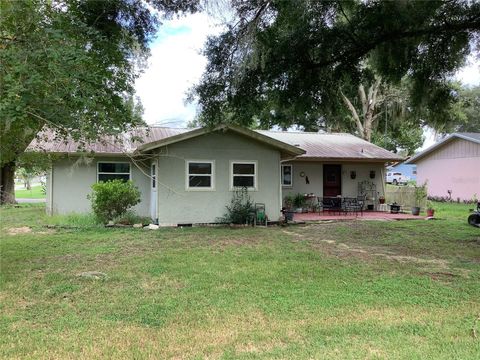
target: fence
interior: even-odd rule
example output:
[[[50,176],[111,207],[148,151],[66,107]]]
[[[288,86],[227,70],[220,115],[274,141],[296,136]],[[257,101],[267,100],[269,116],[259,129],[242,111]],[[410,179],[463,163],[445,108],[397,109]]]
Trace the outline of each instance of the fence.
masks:
[[[385,197],[387,203],[391,203],[395,202],[401,205],[403,209],[408,210],[412,207],[416,206],[415,187],[407,186],[387,186],[386,190]],[[424,210],[426,206],[426,198],[419,203],[419,206]]]

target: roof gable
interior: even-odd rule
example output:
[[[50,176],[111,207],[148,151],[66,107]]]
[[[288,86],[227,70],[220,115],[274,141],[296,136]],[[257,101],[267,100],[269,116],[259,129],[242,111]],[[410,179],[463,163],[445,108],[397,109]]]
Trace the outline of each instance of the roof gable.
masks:
[[[199,128],[186,132],[152,142],[143,144],[138,147],[136,151],[139,152],[143,152],[152,150],[156,148],[172,144],[183,141],[200,136],[216,131],[231,131],[275,148],[280,151],[286,156],[296,156],[304,154],[306,152],[300,148],[251,130],[242,127],[230,125],[220,125],[212,129],[208,128]]]
[[[475,143],[480,144],[480,133],[453,133],[442,140],[433,145],[421,152],[415,155],[406,162],[408,164],[413,164],[424,158],[434,152],[455,140],[460,139],[468,141]]]

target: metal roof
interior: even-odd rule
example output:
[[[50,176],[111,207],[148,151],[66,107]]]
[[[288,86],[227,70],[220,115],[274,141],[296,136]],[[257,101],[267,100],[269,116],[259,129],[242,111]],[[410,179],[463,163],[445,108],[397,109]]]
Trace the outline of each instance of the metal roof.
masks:
[[[239,127],[227,126],[227,128],[254,137],[255,133],[259,134],[256,140],[263,141],[272,138],[271,145],[278,147],[282,145],[299,159],[308,160],[320,159],[365,161],[372,160],[380,161],[403,160],[400,156],[352,135],[341,133],[320,133],[298,132],[269,131],[261,130],[253,131]],[[184,137],[179,135],[188,133],[203,134],[199,129],[190,129],[159,127],[152,126],[148,128],[139,128],[129,133],[123,134],[116,139],[112,136],[107,136],[96,142],[85,145],[84,150],[104,154],[113,154],[132,153],[164,144],[170,139],[175,137],[181,141]],[[57,153],[77,153],[81,148],[81,144],[72,140],[63,140],[56,136],[54,131],[44,129],[29,146],[28,150],[33,150]]]
[[[91,152],[106,154],[114,154],[131,153],[137,149],[140,145],[157,141],[187,132],[192,130],[188,129],[157,127],[152,126],[148,128],[140,128],[130,132],[122,134],[117,137],[111,136],[105,136],[101,139],[93,143],[88,143],[84,145],[84,151]],[[52,153],[78,153],[82,148],[81,143],[73,140],[68,140],[58,137],[54,131],[47,129],[43,129],[31,143],[27,150],[51,152]]]
[[[376,160],[385,161],[400,160],[404,159],[400,156],[353,135],[345,133],[323,133],[301,132],[271,131],[257,130],[261,133],[279,140],[301,148],[307,152],[303,155],[301,155],[297,158],[306,160],[325,159],[330,159],[334,160],[341,159],[346,159],[358,161],[363,160]]]
[[[409,159],[406,163],[408,164],[412,164],[419,160],[438,148],[452,141],[457,138],[469,141],[480,144],[480,133],[464,132],[460,133],[454,133],[448,136],[442,140],[433,145],[421,152],[420,152]]]

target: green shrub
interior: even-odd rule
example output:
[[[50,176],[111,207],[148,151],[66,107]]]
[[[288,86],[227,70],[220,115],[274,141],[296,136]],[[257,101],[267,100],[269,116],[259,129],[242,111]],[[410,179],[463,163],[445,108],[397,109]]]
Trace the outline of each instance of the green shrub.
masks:
[[[248,194],[247,188],[243,188],[236,190],[233,194],[230,204],[226,206],[227,211],[222,218],[217,219],[219,223],[238,224],[244,224],[248,223],[251,219],[255,211],[253,202],[251,200]]]
[[[115,180],[104,182],[99,182],[92,185],[93,192],[88,197],[91,201],[93,212],[100,221],[107,222],[116,218],[120,217],[126,213],[128,209],[140,202],[140,192],[136,186],[130,181],[125,182],[116,178]]]
[[[295,197],[293,194],[289,194],[285,196],[283,202],[284,200],[284,205],[287,209],[291,209],[292,208],[294,203]]]
[[[306,203],[305,197],[303,194],[299,193],[298,193],[294,196],[293,201],[293,205],[297,208],[302,208]]]

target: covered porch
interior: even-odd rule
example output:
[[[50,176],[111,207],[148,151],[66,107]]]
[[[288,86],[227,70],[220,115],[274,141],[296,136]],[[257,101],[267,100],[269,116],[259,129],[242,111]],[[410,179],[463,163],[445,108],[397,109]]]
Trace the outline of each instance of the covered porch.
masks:
[[[352,206],[359,209],[347,209],[356,211],[367,210],[388,210],[380,209],[380,205],[385,199],[384,162],[373,161],[365,162],[354,162],[298,161],[282,162],[282,192],[283,206],[301,212],[318,212],[326,209],[341,208]],[[298,201],[303,197],[304,201]]]

